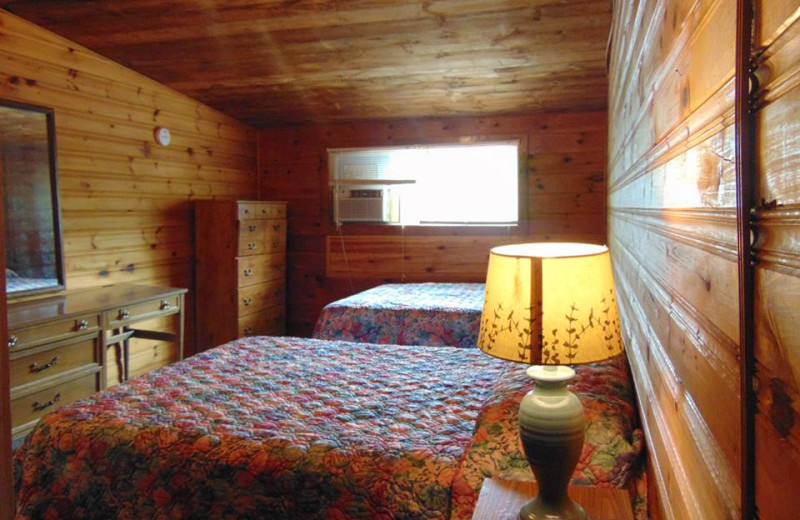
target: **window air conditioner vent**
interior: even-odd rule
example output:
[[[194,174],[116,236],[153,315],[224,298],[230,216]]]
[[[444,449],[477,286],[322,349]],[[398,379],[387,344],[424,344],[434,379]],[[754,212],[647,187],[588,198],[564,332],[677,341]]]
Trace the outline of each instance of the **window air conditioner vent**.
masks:
[[[375,189],[339,189],[337,193],[337,203],[336,207],[338,211],[337,217],[339,222],[389,222],[388,200],[385,196],[385,190]]]

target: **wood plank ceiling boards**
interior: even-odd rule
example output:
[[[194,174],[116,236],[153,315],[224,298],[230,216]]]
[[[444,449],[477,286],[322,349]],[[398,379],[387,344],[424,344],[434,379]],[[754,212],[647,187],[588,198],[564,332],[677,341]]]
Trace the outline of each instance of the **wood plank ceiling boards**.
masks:
[[[328,121],[530,113],[538,111],[604,109],[607,103],[606,52],[612,4],[604,0],[561,1],[557,0],[360,0],[346,1],[210,0],[205,2],[141,0],[109,2],[50,0],[31,2],[13,1],[0,2],[3,8],[101,54],[253,126],[262,127],[291,122]]]

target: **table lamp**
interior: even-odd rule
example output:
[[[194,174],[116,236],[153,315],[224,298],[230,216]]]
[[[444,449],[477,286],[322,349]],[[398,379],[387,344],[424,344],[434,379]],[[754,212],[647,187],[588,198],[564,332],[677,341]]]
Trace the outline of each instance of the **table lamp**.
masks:
[[[539,495],[523,506],[519,515],[520,520],[547,519],[587,519],[584,509],[570,499],[567,492],[570,479],[581,453],[584,440],[584,420],[583,407],[579,400],[566,386],[575,373],[568,365],[596,362],[610,358],[622,352],[610,257],[607,247],[580,243],[529,243],[496,247],[491,250],[486,281],[486,292],[478,343],[481,350],[495,357],[532,365],[526,372],[535,382],[534,388],[522,400],[519,413],[520,435],[524,452],[538,483]]]

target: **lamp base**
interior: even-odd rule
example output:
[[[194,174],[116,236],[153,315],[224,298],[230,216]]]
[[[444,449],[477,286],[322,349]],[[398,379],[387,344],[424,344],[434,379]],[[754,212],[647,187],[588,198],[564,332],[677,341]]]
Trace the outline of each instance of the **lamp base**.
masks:
[[[519,413],[520,435],[524,452],[538,483],[539,493],[537,497],[523,506],[519,516],[520,520],[584,520],[588,517],[582,508],[568,497],[568,485],[581,453],[584,440],[584,418],[583,407],[578,397],[567,389],[567,381],[574,377],[574,370],[565,366],[531,366],[526,373],[537,382],[534,387],[522,400]]]
[[[587,520],[588,516],[584,510],[580,505],[568,498],[565,502],[554,508],[544,502],[540,496],[525,504],[521,509],[518,516],[519,520]]]

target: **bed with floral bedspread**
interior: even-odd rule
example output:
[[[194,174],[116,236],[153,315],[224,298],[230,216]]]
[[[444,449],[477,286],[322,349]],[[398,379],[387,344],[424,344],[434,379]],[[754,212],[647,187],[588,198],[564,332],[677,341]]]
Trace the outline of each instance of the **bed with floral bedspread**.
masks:
[[[439,346],[475,347],[479,330],[480,318],[484,302],[485,283],[408,283],[404,284],[385,284],[342,299],[327,305],[322,311],[315,327],[313,337],[322,339],[356,341],[370,343]]]
[[[517,448],[515,417],[520,395],[531,387],[520,366],[486,356],[478,350],[445,347],[417,348],[291,338],[250,338],[238,340],[122,384],[46,415],[15,455],[18,518],[135,518],[416,519],[469,519],[484,476],[525,476],[525,463]],[[579,367],[575,385],[592,423],[587,430],[587,447],[574,479],[608,486],[622,486],[641,445],[639,433],[631,430],[630,388],[620,387],[613,362]]]

